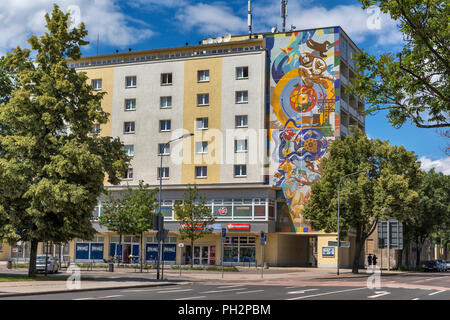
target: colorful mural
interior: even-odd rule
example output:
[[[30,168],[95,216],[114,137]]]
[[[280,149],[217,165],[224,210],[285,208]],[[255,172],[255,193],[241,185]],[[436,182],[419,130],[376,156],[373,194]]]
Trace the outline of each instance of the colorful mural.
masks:
[[[302,211],[311,194],[311,183],[315,180],[319,179],[322,173],[321,162],[339,131],[339,28],[327,28],[281,34],[266,35],[266,47],[268,51],[269,74],[268,90],[270,94],[269,119],[270,149],[272,180],[273,184],[281,187],[289,209],[289,219],[284,218],[281,222],[281,231],[308,232],[312,231],[302,215]]]

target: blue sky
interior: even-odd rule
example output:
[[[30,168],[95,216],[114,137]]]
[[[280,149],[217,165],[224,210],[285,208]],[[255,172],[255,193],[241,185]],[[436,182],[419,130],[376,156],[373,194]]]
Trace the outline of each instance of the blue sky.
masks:
[[[33,34],[41,34],[45,31],[44,22],[44,14],[52,9],[53,3],[57,3],[63,10],[71,9],[75,22],[84,21],[89,32],[88,39],[92,43],[83,49],[84,55],[95,55],[97,48],[96,41],[99,36],[99,54],[114,53],[116,49],[120,51],[128,51],[129,47],[134,51],[157,48],[184,46],[186,42],[193,45],[204,38],[222,36],[226,33],[237,34],[246,34],[248,30],[247,23],[247,0],[210,1],[204,0],[123,0],[0,0],[0,56],[17,46],[27,47],[26,40]],[[364,11],[357,0],[332,1],[328,0],[288,0],[287,26],[294,25],[297,30],[309,28],[340,25],[358,46],[368,52],[378,54],[389,51],[394,52],[401,47],[402,37],[395,24],[388,16],[380,15],[379,25],[373,25],[373,19],[378,14],[374,11]],[[366,131],[369,137],[389,140],[391,144],[402,145],[416,153],[421,160],[424,170],[433,167],[450,175],[450,158],[442,151],[447,141],[433,129],[419,129],[408,124],[399,129],[392,128],[383,113],[366,116]],[[280,0],[253,0],[253,32],[266,32],[276,25],[281,30]]]

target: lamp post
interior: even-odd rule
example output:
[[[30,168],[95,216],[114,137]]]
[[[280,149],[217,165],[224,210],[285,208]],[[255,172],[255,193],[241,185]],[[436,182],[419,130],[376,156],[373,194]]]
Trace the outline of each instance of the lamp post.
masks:
[[[158,238],[158,246],[157,269],[157,278],[159,281],[160,275],[160,271],[161,249],[161,240],[164,231],[163,224],[164,219],[161,214],[161,206],[162,184],[162,169],[163,157],[163,153],[167,145],[168,146],[172,142],[193,136],[195,134],[191,133],[187,133],[175,139],[173,139],[164,144],[160,153],[160,161],[159,178],[160,182],[159,193],[159,204],[157,217],[156,222],[157,220]]]
[[[345,178],[349,176],[356,175],[365,172],[368,174],[369,174],[369,170],[362,170],[352,173],[346,175],[341,178],[338,185],[338,207],[337,226],[337,246],[338,244],[337,253],[337,275],[339,275],[339,263],[340,243],[340,189],[341,183],[343,180]]]

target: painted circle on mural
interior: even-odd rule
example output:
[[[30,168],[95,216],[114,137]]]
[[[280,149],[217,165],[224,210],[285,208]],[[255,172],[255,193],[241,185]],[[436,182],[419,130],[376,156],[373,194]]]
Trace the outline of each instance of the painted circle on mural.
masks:
[[[307,112],[311,110],[315,107],[317,100],[317,95],[314,89],[308,87],[304,85],[300,85],[293,90],[290,95],[290,102],[291,108],[297,112]]]
[[[298,76],[290,78],[284,86],[281,92],[280,103],[281,101],[281,109],[288,119],[292,119],[296,121],[301,121],[305,112],[314,112],[313,110],[317,105],[318,96],[321,97],[326,96],[326,90],[321,86],[315,83],[312,88],[307,87]],[[277,86],[282,84],[279,82]]]

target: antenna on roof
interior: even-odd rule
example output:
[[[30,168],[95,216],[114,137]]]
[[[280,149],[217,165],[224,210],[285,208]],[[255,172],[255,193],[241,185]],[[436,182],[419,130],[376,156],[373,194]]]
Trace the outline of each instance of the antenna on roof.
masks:
[[[281,0],[281,9],[282,27],[282,32],[285,32],[286,30],[285,28],[286,24],[287,10],[287,6],[288,0]]]
[[[97,39],[96,54],[97,55],[98,55],[99,47],[99,34],[98,32]]]
[[[252,15],[251,8],[252,10],[251,5],[251,0],[248,0],[248,24],[249,32],[249,36],[251,39],[252,31]]]

